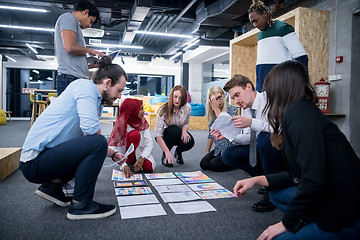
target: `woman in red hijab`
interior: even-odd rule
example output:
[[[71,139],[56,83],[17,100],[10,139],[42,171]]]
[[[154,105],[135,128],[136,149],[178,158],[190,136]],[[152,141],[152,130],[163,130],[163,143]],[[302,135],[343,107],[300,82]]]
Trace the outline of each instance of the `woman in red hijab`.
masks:
[[[120,153],[125,153],[132,143],[134,146],[134,150],[128,157],[125,163],[120,167],[124,172],[127,178],[131,176],[131,171],[128,165],[132,164],[136,172],[142,170],[146,172],[152,172],[155,166],[154,158],[151,155],[151,151],[153,147],[153,143],[150,132],[148,123],[144,117],[143,103],[142,100],[127,98],[122,103],[119,110],[119,115],[115,123],[109,139],[109,146],[114,146]]]

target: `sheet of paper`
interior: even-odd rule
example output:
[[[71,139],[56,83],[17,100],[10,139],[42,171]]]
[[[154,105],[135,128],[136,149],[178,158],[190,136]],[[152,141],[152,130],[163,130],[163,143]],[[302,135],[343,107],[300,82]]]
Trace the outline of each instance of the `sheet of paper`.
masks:
[[[105,166],[105,167],[109,167],[117,164],[127,158],[129,154],[130,154],[134,151],[134,147],[133,142],[129,147],[128,149],[122,158],[118,161],[111,164]]]
[[[208,183],[194,184],[190,184],[188,185],[192,190],[197,191],[212,190],[223,189],[225,188],[220,185],[220,184],[213,182],[215,183]]]
[[[226,189],[222,189],[220,190],[215,190],[199,191],[195,192],[203,199],[210,199],[227,198],[231,198],[236,196],[233,193]]]
[[[160,193],[161,198],[167,203],[168,202],[179,202],[195,200],[200,199],[200,197],[193,192],[178,192],[174,193]]]
[[[125,196],[117,197],[117,202],[118,200],[119,207],[127,206],[136,205],[148,204],[159,203],[159,201],[154,194],[151,194],[147,195],[143,195],[129,196]]]
[[[222,135],[230,141],[231,141],[236,138],[236,136],[244,129],[240,128],[236,128],[231,120],[231,116],[226,112],[221,112],[214,122],[211,127],[211,129],[218,130],[220,131]]]
[[[148,194],[152,194],[150,187],[133,187],[131,188],[115,188],[115,195],[119,196],[126,195],[131,195]]]
[[[200,171],[196,171],[192,172],[176,172],[175,174],[180,178],[199,178],[199,179],[203,178],[207,178],[209,177],[205,175],[205,174]]]
[[[142,174],[135,174],[130,177],[131,178],[126,178],[124,172],[117,170],[113,169],[112,176],[111,180],[118,181],[132,181],[143,180]]]
[[[187,184],[196,183],[203,183],[210,182],[214,182],[214,180],[209,178],[201,179],[185,178],[181,178],[182,181]]]
[[[195,202],[176,203],[169,203],[170,208],[174,211],[175,214],[188,214],[199,213],[203,212],[216,211],[216,210],[212,205],[205,201],[193,201]]]
[[[179,179],[160,179],[156,180],[149,180],[150,182],[153,186],[170,185],[183,184],[183,182]]]
[[[214,182],[214,180],[210,179],[210,178],[200,171],[195,171],[193,172],[176,172],[175,174],[184,182],[188,184],[191,183],[197,183],[210,182]]]
[[[138,218],[156,216],[167,215],[161,204],[153,204],[149,205],[129,206],[124,207],[120,207],[120,214],[122,219]]]
[[[146,181],[139,181],[125,182],[117,181],[113,181],[114,185],[114,187],[132,187],[141,186],[148,185]]]
[[[155,186],[155,188],[159,193],[174,192],[186,192],[193,191],[186,185],[169,185],[165,186]]]
[[[169,172],[170,173],[159,173],[145,174],[146,178],[149,179],[163,179],[172,178],[176,178],[176,177],[173,173]]]

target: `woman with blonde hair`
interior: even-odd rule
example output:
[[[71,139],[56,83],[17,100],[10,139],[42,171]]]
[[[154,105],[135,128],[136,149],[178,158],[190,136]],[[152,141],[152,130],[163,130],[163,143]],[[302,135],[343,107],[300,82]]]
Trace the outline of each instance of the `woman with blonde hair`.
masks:
[[[221,157],[221,152],[228,147],[235,145],[225,138],[220,140],[215,140],[209,132],[208,138],[206,150],[206,154],[200,162],[200,167],[205,170],[222,171],[226,171],[232,169],[231,167],[224,164]],[[209,88],[207,93],[206,108],[206,115],[208,120],[209,126],[209,131],[210,131],[212,125],[221,112],[227,112],[231,116],[237,116],[237,108],[231,105],[227,105],[226,97],[224,92],[219,86],[214,86]],[[211,149],[214,142],[214,148],[212,151]]]
[[[172,147],[177,146],[174,156],[179,164],[185,163],[182,156],[182,152],[190,150],[194,145],[194,138],[188,131],[190,118],[191,108],[190,104],[187,101],[187,95],[186,90],[182,85],[177,85],[171,90],[168,102],[161,107],[158,112],[154,129],[155,133],[155,138],[163,152],[161,160],[164,165],[168,167],[173,167],[173,163],[174,161],[171,152]]]

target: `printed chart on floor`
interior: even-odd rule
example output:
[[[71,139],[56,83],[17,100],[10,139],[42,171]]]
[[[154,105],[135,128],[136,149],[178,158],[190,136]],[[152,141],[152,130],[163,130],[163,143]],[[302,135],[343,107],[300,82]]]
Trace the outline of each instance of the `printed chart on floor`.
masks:
[[[191,201],[193,202],[175,203],[169,203],[170,208],[174,211],[175,214],[186,214],[199,213],[212,211],[216,211],[216,210],[212,205],[205,201]]]
[[[219,190],[215,190],[199,191],[195,192],[203,199],[210,199],[227,198],[231,198],[236,196],[230,191],[226,189],[221,189]]]
[[[145,217],[151,217],[156,216],[167,215],[167,214],[161,204],[151,204],[149,205],[140,205],[132,206],[120,207],[120,214],[122,219],[138,218]]]
[[[126,178],[124,172],[117,170],[113,169],[112,176],[111,180],[118,181],[132,181],[143,180],[142,174],[135,174],[130,177],[131,178]]]
[[[191,191],[192,192],[176,192],[164,193],[160,193],[160,197],[162,198],[165,203],[172,202],[178,202],[189,201],[194,200],[201,199],[196,193]]]
[[[194,172],[177,172],[175,173],[183,182],[187,184],[196,183],[213,182],[215,181],[213,180],[200,171],[196,171]]]
[[[148,179],[163,179],[172,178],[176,178],[176,177],[173,173],[169,172],[170,173],[159,173],[145,174],[145,177]]]
[[[146,181],[141,181],[125,182],[117,181],[113,181],[114,185],[114,187],[129,187],[144,186],[148,185]]]
[[[150,182],[153,186],[170,185],[183,184],[183,182],[179,179],[175,178],[177,179],[163,179],[149,180]]]
[[[154,186],[156,190],[160,193],[175,192],[192,192],[192,191],[188,186],[183,184],[184,185],[170,185],[158,186]]]
[[[120,196],[127,195],[131,195],[148,194],[152,194],[152,189],[151,191],[150,187],[133,187],[131,188],[115,188],[115,195]]]
[[[117,197],[117,202],[118,200],[119,207],[135,205],[151,204],[155,203],[159,203],[159,201],[154,194],[150,194],[146,195],[142,195],[128,196],[123,196]]]
[[[205,183],[195,184],[191,184],[187,185],[193,190],[196,191],[213,190],[224,189],[224,187],[217,183],[213,182],[214,183]]]
[[[205,175],[205,174],[200,171],[196,171],[192,172],[176,172],[175,174],[180,178],[207,178],[209,177]]]

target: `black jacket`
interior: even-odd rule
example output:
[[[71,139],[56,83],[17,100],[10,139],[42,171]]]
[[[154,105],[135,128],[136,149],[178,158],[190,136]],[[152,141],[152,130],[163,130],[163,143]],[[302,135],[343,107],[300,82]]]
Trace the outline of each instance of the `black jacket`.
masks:
[[[297,191],[295,197],[290,203],[282,221],[285,227],[291,232],[295,233],[301,229],[310,219],[316,222],[319,227],[325,231],[334,232],[360,218],[360,161],[347,139],[334,123],[330,122],[326,116],[314,105],[306,101],[295,103],[288,107],[283,117],[284,153],[288,171],[281,173],[267,176],[269,184],[269,190],[274,189],[279,189],[293,185],[297,185]]]

